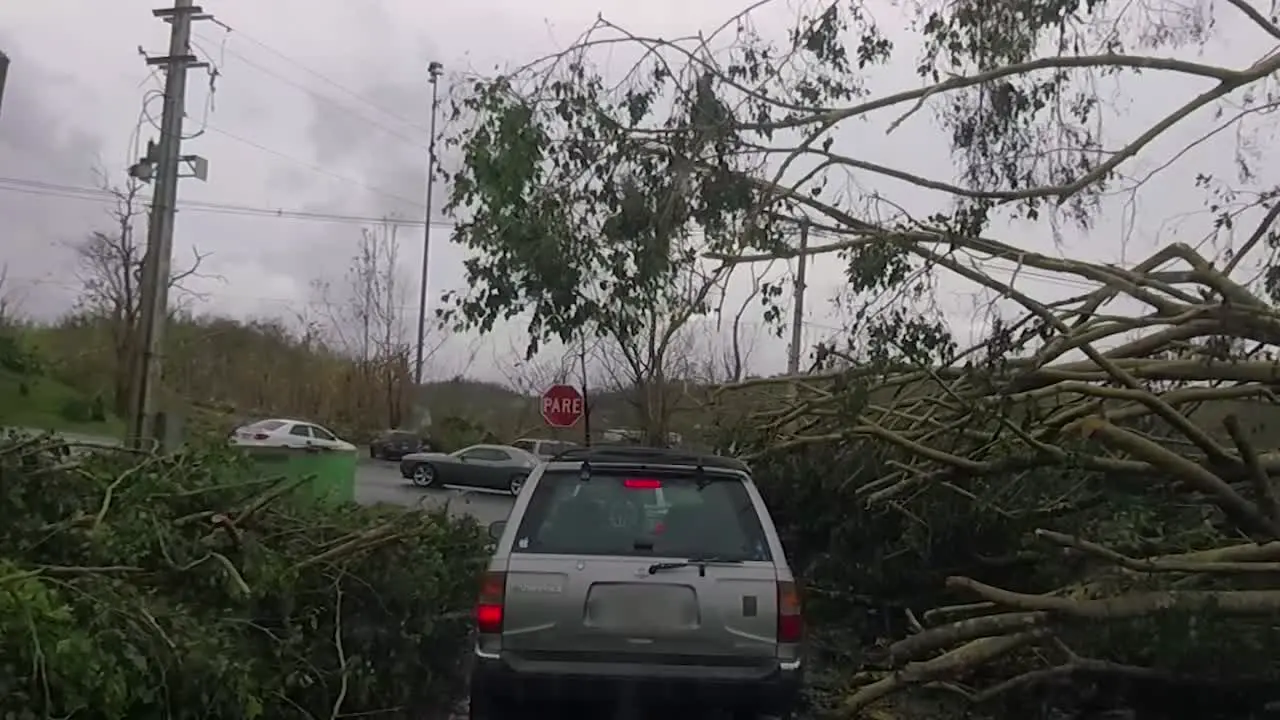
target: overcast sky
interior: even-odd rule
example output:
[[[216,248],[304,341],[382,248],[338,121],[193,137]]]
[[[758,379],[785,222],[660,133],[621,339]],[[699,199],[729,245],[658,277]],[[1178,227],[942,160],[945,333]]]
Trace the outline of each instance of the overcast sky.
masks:
[[[600,13],[638,33],[668,37],[713,27],[743,6],[743,0],[623,2],[619,0],[473,0],[463,3],[314,0],[209,0],[202,6],[220,21],[197,24],[195,45],[220,71],[212,97],[206,75],[192,71],[187,131],[204,133],[184,143],[184,151],[210,160],[209,181],[182,181],[175,262],[190,256],[193,246],[209,254],[203,270],[220,278],[200,281],[198,310],[236,315],[296,315],[315,302],[311,281],[340,279],[364,224],[382,215],[422,218],[429,101],[425,65],[437,59],[452,73],[519,64],[565,46]],[[0,120],[0,251],[28,312],[46,318],[70,308],[77,290],[69,244],[108,222],[101,196],[92,193],[95,165],[117,174],[135,159],[135,141],[158,135],[140,114],[145,94],[160,83],[138,52],[163,53],[168,27],[150,15],[155,3],[142,0],[58,0],[0,4],[0,47],[13,58]],[[1121,196],[1110,203],[1092,234],[1068,232],[1057,248],[1049,224],[1023,224],[1005,230],[1027,249],[1113,261],[1134,258],[1175,239],[1196,244],[1209,230],[1201,193],[1191,186],[1195,171],[1231,174],[1236,136],[1229,132],[1187,154],[1145,186],[1136,204]],[[835,150],[947,180],[955,176],[944,135],[923,112],[886,138],[883,131],[901,109],[847,129]],[[1180,78],[1152,75],[1107,89],[1116,106],[1107,134],[1117,146],[1204,87]],[[507,328],[494,339],[455,338],[444,349],[434,375],[471,374],[497,380],[514,331]],[[1268,37],[1231,10],[1221,10],[1215,37],[1196,60],[1244,67],[1269,49]],[[811,272],[807,339],[817,340],[840,322],[830,299],[840,288],[839,263],[819,262]],[[463,253],[447,244],[448,220],[441,212],[444,189],[437,184],[430,284],[432,299],[461,280]],[[884,92],[914,87],[912,41],[896,11],[885,3],[876,15],[906,51],[873,77],[872,87]],[[1207,112],[1176,129],[1129,171],[1161,166],[1213,123]],[[871,176],[856,181],[915,209],[944,208],[946,199]],[[971,290],[955,283],[942,289],[956,325],[973,322]],[[783,341],[763,339],[754,358],[755,372],[777,372],[786,362]],[[1028,276],[1022,283],[1044,297],[1078,293],[1078,283]],[[408,278],[420,264],[421,227],[400,230]],[[765,29],[781,37],[792,13],[781,3],[760,21]],[[284,210],[277,218],[255,210]],[[148,111],[158,118],[158,101]]]

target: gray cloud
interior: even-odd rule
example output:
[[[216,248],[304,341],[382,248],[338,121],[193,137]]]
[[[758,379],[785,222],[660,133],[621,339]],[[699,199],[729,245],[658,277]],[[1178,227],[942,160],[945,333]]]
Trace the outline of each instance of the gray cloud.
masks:
[[[82,129],[82,118],[70,115],[45,100],[52,95],[76,91],[79,85],[73,78],[48,71],[35,56],[14,45],[8,37],[0,36],[0,44],[11,59],[3,107],[0,111],[0,178],[0,213],[0,264],[8,265],[11,289],[22,296],[24,311],[40,317],[53,317],[67,308],[74,295],[74,284],[67,280],[74,259],[65,246],[83,236],[95,223],[106,223],[103,205],[68,199],[69,192],[59,186],[82,187],[94,184],[93,166],[100,163],[104,148],[100,140]],[[40,177],[44,183],[25,182]]]
[[[654,0],[650,2],[563,0],[547,3],[488,0],[428,7],[410,0],[357,3],[317,0],[277,0],[211,9],[235,31],[200,25],[200,49],[222,69],[208,131],[183,146],[211,160],[209,182],[182,181],[180,202],[234,206],[223,213],[188,208],[178,215],[177,256],[188,257],[193,246],[210,253],[207,269],[227,280],[206,282],[207,310],[237,314],[288,314],[307,307],[311,278],[340,278],[360,234],[360,223],[340,222],[329,216],[421,216],[424,210],[429,60],[443,61],[450,74],[514,66],[570,43],[599,13],[640,34],[670,37],[712,27],[744,7],[742,0]],[[139,0],[122,3],[64,0],[54,3],[0,3],[0,46],[14,58],[0,119],[0,176],[80,187],[93,185],[92,166],[100,164],[117,172],[130,161],[125,152],[148,72],[134,48],[162,49],[165,29]],[[1145,200],[1132,207],[1123,196],[1106,203],[1093,232],[1056,235],[1046,222],[1012,224],[994,233],[1030,249],[1112,259],[1142,253],[1175,237],[1196,243],[1207,224],[1201,216],[1168,226],[1166,218],[1200,209],[1203,197],[1188,180],[1196,170],[1230,174],[1234,139],[1223,136],[1197,149],[1143,188]],[[61,246],[107,221],[102,203],[10,183],[0,189],[0,262],[9,261],[16,276],[46,279],[35,287],[28,305],[46,314],[67,309],[74,288],[67,275],[71,257]],[[896,113],[883,113],[840,134],[835,151],[947,181],[955,174],[945,136],[935,128],[926,109],[887,137],[883,132]],[[1151,75],[1113,91],[1121,103],[1108,121],[1109,145],[1118,145],[1193,90],[1180,80]],[[1242,66],[1265,47],[1266,38],[1228,12],[1201,60]],[[943,208],[950,199],[866,173],[833,179],[866,192],[879,193],[919,214]],[[841,285],[841,263],[831,259],[811,267],[811,317],[816,327],[839,323],[826,296]],[[898,61],[868,73],[877,93],[916,86],[910,32],[894,32]],[[432,296],[459,283],[463,253],[445,243],[446,229],[433,231]],[[1197,118],[1151,148],[1141,166],[1153,169],[1211,125],[1212,118]],[[781,36],[793,19],[794,6],[776,2],[757,23],[764,34]],[[416,279],[421,257],[421,228],[401,230],[405,276]],[[189,130],[201,127],[206,96],[202,78],[193,75]],[[601,51],[600,60],[615,74],[627,70],[629,53],[617,48]],[[1074,289],[1028,281],[1027,292],[1048,296]],[[776,342],[758,353],[771,368],[783,357]],[[235,206],[289,210],[277,218],[237,211]],[[893,23],[900,13],[885,2],[875,8],[882,22]],[[437,182],[433,204],[442,220],[447,187]],[[961,306],[973,288],[943,287]],[[74,25],[55,21],[69,11],[79,19]],[[493,344],[504,352],[512,343],[500,337]],[[142,138],[156,135],[144,124]]]

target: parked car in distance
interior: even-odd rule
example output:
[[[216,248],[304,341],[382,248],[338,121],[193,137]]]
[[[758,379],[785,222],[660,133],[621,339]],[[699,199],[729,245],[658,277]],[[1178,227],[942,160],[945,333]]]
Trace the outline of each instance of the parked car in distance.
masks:
[[[595,446],[568,451],[533,471],[507,518],[489,526],[497,544],[484,577],[475,613],[478,631],[471,674],[471,719],[490,720],[560,714],[546,705],[562,702],[671,703],[687,711],[691,702],[710,711],[727,710],[736,718],[789,717],[797,705],[802,681],[803,622],[797,584],[768,511],[745,463],[734,459],[688,451],[630,446]]]
[[[381,433],[370,442],[369,449],[370,459],[399,460],[409,453],[428,452],[433,450],[429,442],[416,432],[404,430],[388,430]]]
[[[563,452],[580,446],[576,442],[546,439],[522,438],[512,442],[511,446],[524,450],[543,460],[548,460]]]
[[[229,441],[233,446],[267,448],[286,448],[324,450],[352,452],[356,450],[356,446],[339,438],[332,432],[317,424],[302,420],[278,418],[260,420],[238,428],[231,434]]]
[[[646,442],[646,434],[643,430],[635,428],[616,427],[607,429],[602,432],[600,439],[602,444],[615,444],[619,445],[634,444],[640,445]],[[667,432],[666,446],[674,448],[684,444],[684,438],[680,433]]]
[[[418,487],[449,485],[505,490],[517,496],[528,476],[540,462],[539,458],[522,449],[500,445],[474,445],[451,453],[409,453],[400,460],[400,471],[403,477],[410,480]]]

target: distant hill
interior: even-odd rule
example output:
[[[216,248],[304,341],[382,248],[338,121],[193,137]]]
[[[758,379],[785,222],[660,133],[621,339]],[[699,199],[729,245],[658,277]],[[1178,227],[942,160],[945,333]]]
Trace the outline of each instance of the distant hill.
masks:
[[[419,396],[430,412],[433,421],[451,415],[463,417],[479,422],[502,437],[536,436],[580,441],[583,431],[582,424],[566,430],[548,428],[541,417],[539,396],[521,394],[500,384],[459,377],[450,380],[425,383],[420,390]],[[640,423],[625,393],[615,390],[592,390],[588,387],[588,403],[591,410],[591,423],[593,434],[612,427],[637,427]],[[700,404],[693,399],[706,391],[691,382],[673,411],[671,429],[686,436],[695,435],[706,420],[699,414]]]

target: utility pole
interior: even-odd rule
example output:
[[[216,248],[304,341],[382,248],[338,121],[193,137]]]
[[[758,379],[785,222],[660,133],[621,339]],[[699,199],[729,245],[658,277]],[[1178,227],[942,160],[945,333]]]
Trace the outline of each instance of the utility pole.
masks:
[[[428,64],[429,81],[431,86],[431,98],[425,207],[424,240],[422,259],[415,366],[415,385],[421,386],[423,378],[424,350],[427,306],[428,277],[432,214],[432,201],[435,166],[436,123],[438,104],[438,81],[443,72],[443,67],[441,63],[433,61]]]
[[[147,239],[147,250],[144,257],[141,287],[141,351],[135,376],[128,440],[136,447],[143,447],[149,440],[162,441],[163,430],[156,418],[158,389],[161,382],[172,256],[177,190],[181,164],[185,161],[194,164],[196,177],[204,180],[208,166],[202,158],[181,156],[181,148],[188,70],[208,66],[196,60],[190,49],[191,26],[194,20],[210,18],[191,0],[175,0],[175,7],[153,10],[153,15],[171,24],[168,52],[164,57],[146,58],[148,66],[164,66],[166,75],[159,145],[149,142],[147,155],[130,169],[130,176],[145,181],[154,180]]]
[[[801,223],[797,261],[798,261],[795,279],[795,285],[793,305],[793,313],[788,362],[788,375],[795,375],[799,373],[804,313],[804,303],[806,290],[807,250],[808,245],[809,225],[808,220]]]
[[[581,392],[583,399],[583,436],[584,446],[590,446],[592,441],[591,426],[591,397],[588,392],[588,378],[586,364],[586,357],[585,336],[580,340],[579,355],[579,360],[581,379]]]
[[[0,51],[0,105],[2,105],[8,69],[10,60],[6,54],[2,51]]]

